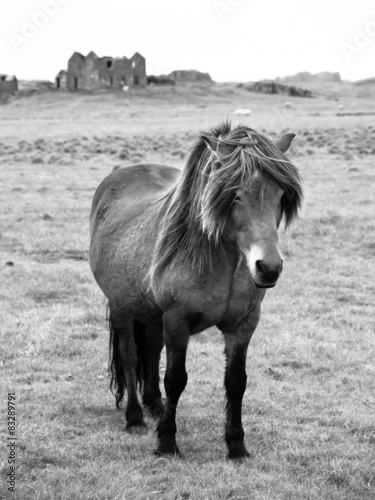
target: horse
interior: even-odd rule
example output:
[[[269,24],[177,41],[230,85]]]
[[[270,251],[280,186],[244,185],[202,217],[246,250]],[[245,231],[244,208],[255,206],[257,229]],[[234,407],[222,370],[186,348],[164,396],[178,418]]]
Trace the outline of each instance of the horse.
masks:
[[[243,440],[242,401],[246,386],[246,360],[248,345],[260,318],[262,301],[268,288],[274,287],[282,271],[283,260],[278,243],[278,229],[282,219],[286,229],[298,215],[303,196],[301,178],[298,169],[285,155],[295,135],[287,133],[274,143],[259,132],[241,124],[235,127],[226,121],[199,134],[183,169],[157,164],[143,164],[117,169],[102,181],[93,198],[90,220],[90,265],[96,281],[108,300],[110,340],[110,384],[118,408],[126,392],[126,432],[143,435],[147,430],[137,390],[141,391],[143,404],[158,421],[156,455],[181,455],[176,442],[176,414],[178,402],[187,382],[185,363],[189,337],[215,325],[223,333],[226,359],[225,373],[226,409],[225,438],[229,458],[241,461],[250,455]],[[166,370],[164,380],[166,399],[162,400],[159,384],[159,361],[164,344],[166,348]]]

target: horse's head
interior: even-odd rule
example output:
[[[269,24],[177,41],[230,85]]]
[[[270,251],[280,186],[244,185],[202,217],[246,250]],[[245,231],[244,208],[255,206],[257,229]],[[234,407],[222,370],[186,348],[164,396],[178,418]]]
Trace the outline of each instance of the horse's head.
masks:
[[[301,182],[297,169],[284,155],[294,138],[294,134],[287,134],[274,144],[262,135],[246,127],[238,127],[216,137],[215,134],[203,136],[207,149],[211,152],[210,161],[206,161],[205,184],[202,199],[201,217],[203,230],[218,241],[223,236],[235,243],[241,253],[246,259],[249,270],[255,285],[260,288],[269,288],[275,285],[282,271],[283,261],[278,242],[278,228],[283,217],[287,226],[297,214],[302,198]]]

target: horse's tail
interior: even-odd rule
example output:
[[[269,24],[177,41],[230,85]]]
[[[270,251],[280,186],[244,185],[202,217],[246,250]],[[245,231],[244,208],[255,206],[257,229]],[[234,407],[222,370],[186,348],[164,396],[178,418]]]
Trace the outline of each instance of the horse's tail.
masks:
[[[134,337],[136,345],[137,351],[137,360],[136,375],[138,384],[140,391],[143,391],[144,381],[145,374],[147,369],[146,360],[146,329],[145,325],[134,320]]]
[[[125,365],[127,361],[127,357],[128,353],[120,351],[120,333],[113,319],[112,314],[109,309],[108,322],[110,335],[109,340],[109,361],[110,383],[110,391],[114,394],[116,401],[116,405],[118,408],[124,396],[126,388]],[[146,349],[145,340],[146,342],[145,327],[140,323],[134,320],[134,339],[136,344],[137,352],[136,377],[138,385],[141,391],[143,390],[144,375],[146,367]]]

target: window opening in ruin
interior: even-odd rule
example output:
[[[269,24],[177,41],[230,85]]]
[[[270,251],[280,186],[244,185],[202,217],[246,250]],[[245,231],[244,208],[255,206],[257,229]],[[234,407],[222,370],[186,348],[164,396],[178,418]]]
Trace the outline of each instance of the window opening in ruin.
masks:
[[[112,61],[111,60],[107,60],[107,68],[111,68],[112,66]]]

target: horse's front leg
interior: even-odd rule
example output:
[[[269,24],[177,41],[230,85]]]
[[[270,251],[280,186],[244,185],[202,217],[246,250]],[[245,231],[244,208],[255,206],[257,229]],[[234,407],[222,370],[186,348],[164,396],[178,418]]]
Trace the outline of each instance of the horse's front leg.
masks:
[[[226,417],[225,438],[228,449],[228,458],[233,459],[239,459],[250,456],[244,443],[244,432],[242,424],[242,401],[246,386],[247,377],[246,372],[246,361],[247,351],[250,340],[259,320],[260,312],[260,307],[257,306],[246,319],[242,320],[235,330],[229,333],[223,330],[225,341],[226,368],[225,373],[225,385],[227,401],[226,408]]]
[[[186,385],[188,378],[185,367],[187,346],[189,340],[190,332],[186,323],[176,314],[172,313],[168,313],[163,316],[164,328],[164,336],[166,348],[167,362],[164,384],[167,398],[164,415],[160,421],[157,428],[158,436],[157,447],[155,451],[156,454],[172,454],[181,455],[176,443],[176,412],[179,399]]]

